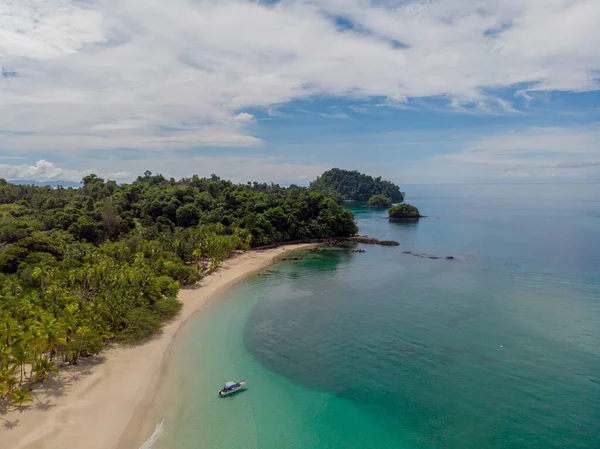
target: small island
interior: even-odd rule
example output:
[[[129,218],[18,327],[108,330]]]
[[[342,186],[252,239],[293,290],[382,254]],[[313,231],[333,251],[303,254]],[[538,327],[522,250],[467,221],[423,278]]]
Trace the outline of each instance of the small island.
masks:
[[[375,194],[370,197],[365,207],[374,208],[387,208],[391,207],[393,203],[391,198],[382,194]]]
[[[380,177],[374,177],[355,171],[343,170],[338,168],[334,168],[325,172],[314,181],[310,183],[309,190],[319,192],[335,200],[339,203],[346,201],[355,201],[366,202],[375,195],[381,195],[385,197],[390,198],[392,203],[402,203],[404,200],[404,194],[397,185]]]
[[[390,208],[388,213],[388,217],[390,221],[413,221],[417,220],[422,217],[419,212],[418,208],[409,204],[400,204]]]

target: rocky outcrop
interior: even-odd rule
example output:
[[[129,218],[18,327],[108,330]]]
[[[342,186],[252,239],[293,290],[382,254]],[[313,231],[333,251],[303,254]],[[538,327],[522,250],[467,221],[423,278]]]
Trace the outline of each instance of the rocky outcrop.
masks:
[[[410,251],[403,251],[402,253],[407,255],[411,255],[415,257],[432,259],[433,260],[441,259],[444,257],[439,256],[425,254],[419,253],[414,253]],[[443,259],[450,260],[455,260],[455,256],[448,256]]]
[[[309,239],[279,242],[269,245],[253,248],[255,250],[264,250],[278,247],[284,245],[307,244],[325,244],[331,246],[336,246],[348,243],[358,243],[371,245],[392,246],[400,246],[399,242],[391,240],[380,240],[366,236],[355,236],[351,237],[338,237],[322,239]],[[322,251],[319,249],[315,248],[309,251],[316,252]]]

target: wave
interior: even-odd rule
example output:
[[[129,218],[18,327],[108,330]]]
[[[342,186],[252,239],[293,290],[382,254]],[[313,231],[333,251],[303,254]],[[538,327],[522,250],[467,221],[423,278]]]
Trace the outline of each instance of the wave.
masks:
[[[155,430],[149,439],[144,442],[140,447],[139,449],[151,449],[154,445],[154,444],[162,434],[164,431],[164,421],[161,421],[161,422],[157,424]]]

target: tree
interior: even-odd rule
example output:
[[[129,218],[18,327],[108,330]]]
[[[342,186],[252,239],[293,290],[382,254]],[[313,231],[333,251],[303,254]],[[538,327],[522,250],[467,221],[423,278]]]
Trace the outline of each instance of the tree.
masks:
[[[367,201],[371,196],[380,194],[390,198],[394,202],[399,203],[404,200],[404,194],[400,190],[398,186],[389,181],[384,180],[380,177],[375,178],[355,171],[351,171],[334,168],[324,173],[309,185],[311,190],[318,191],[335,199],[359,201]]]
[[[14,344],[21,338],[22,334],[22,330],[17,321],[13,318],[9,316],[4,316],[2,321],[0,323],[0,340],[5,347],[10,347]]]
[[[45,288],[47,284],[48,280],[50,276],[53,272],[49,266],[42,262],[37,266],[33,270],[33,279],[39,281],[40,289],[41,289],[42,297],[45,295]]]
[[[178,208],[176,214],[177,221],[177,225],[183,227],[189,227],[197,225],[199,217],[199,213],[196,207],[192,204],[188,204]]]
[[[108,199],[102,208],[101,214],[103,227],[106,234],[110,239],[114,240],[118,238],[121,232],[123,220],[119,215],[119,211],[111,199]]]
[[[38,382],[42,382],[48,380],[49,376],[54,373],[59,372],[54,362],[50,360],[46,359],[41,359],[35,364],[36,379]]]
[[[99,352],[106,341],[139,342],[158,332],[165,321],[174,317],[181,306],[176,297],[181,286],[193,284],[237,251],[271,243],[310,238],[321,238],[356,235],[357,229],[353,215],[335,202],[342,197],[332,188],[330,194],[297,186],[287,188],[271,183],[236,184],[213,175],[207,178],[194,177],[177,181],[147,172],[128,185],[104,180],[95,175],[86,175],[80,188],[70,189],[14,185],[7,183],[0,185],[0,395],[5,398],[16,391],[17,385],[44,380],[62,363],[76,363],[79,358]],[[363,193],[370,187],[365,184],[352,187]],[[379,178],[373,183],[385,185]]]
[[[85,186],[87,186],[91,184],[98,179],[99,179],[97,175],[93,174],[89,174],[91,175],[86,175],[82,180],[82,184]]]
[[[376,208],[387,208],[392,206],[392,202],[391,198],[381,194],[375,194],[377,195],[372,195],[369,199],[367,203],[367,207]]]
[[[79,347],[77,352],[76,359],[80,358],[83,348],[83,344],[84,336],[88,334],[89,334],[90,330],[88,326],[82,325],[77,328],[76,333],[79,337]]]
[[[21,408],[22,408],[25,403],[33,402],[33,398],[30,391],[24,388],[19,388],[12,392],[10,396],[12,404]]]
[[[88,242],[93,243],[97,243],[99,239],[98,225],[90,220],[84,216],[80,216],[77,221],[70,226],[68,230],[73,236],[79,240]]]
[[[31,356],[28,350],[25,346],[21,345],[16,345],[13,349],[11,362],[19,367],[20,377],[19,385],[21,385],[23,381],[24,372],[24,368],[26,364],[30,362]]]
[[[394,220],[417,219],[422,217],[419,212],[417,208],[409,204],[401,204],[391,208],[388,213],[389,219]]]

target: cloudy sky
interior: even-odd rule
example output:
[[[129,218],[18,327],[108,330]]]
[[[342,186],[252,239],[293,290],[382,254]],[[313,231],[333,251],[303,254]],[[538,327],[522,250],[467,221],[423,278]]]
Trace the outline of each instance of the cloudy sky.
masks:
[[[126,181],[147,170],[173,177],[215,174],[238,181],[254,180],[305,183],[332,166],[380,174],[402,183],[461,182],[600,181],[600,0],[288,0],[278,1],[204,0],[0,0],[0,176],[8,179],[77,180],[91,171],[108,178]]]

